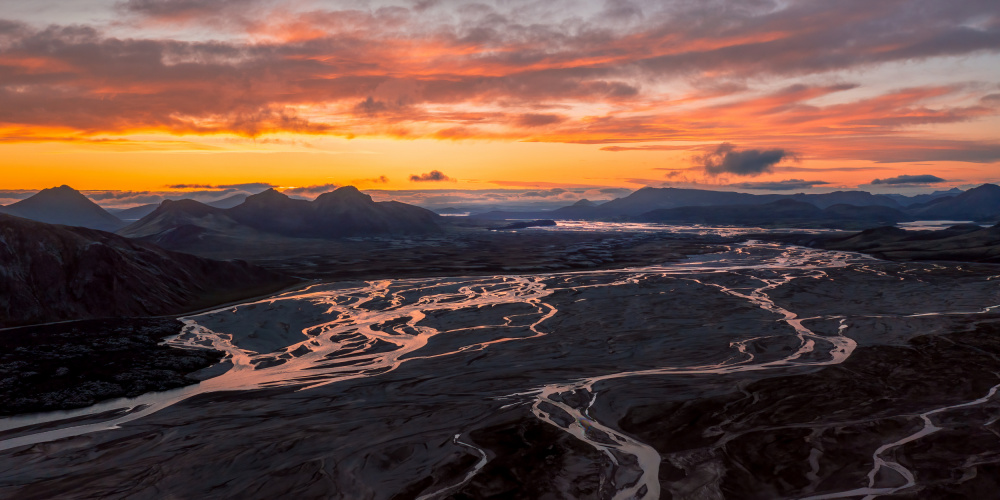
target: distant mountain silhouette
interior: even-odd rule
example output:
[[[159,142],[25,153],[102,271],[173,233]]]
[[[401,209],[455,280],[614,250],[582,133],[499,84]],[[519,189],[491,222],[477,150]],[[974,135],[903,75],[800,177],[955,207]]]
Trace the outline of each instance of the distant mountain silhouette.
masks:
[[[918,219],[995,221],[1000,219],[1000,186],[992,184],[985,184],[952,197],[936,199],[927,204],[911,207],[909,212]]]
[[[247,197],[243,203],[230,209],[221,209],[191,200],[166,201],[152,213],[120,231],[121,235],[153,242],[168,248],[186,248],[200,241],[208,241],[265,239],[270,235],[298,238],[328,238],[388,234],[416,234],[440,231],[437,221],[441,217],[426,209],[397,202],[376,202],[352,186],[347,186],[322,195],[313,201],[293,199],[273,189]]]
[[[28,198],[0,208],[0,212],[45,223],[84,227],[112,231],[120,228],[125,224],[121,220],[108,212],[79,192],[66,185],[45,189]]]
[[[301,235],[308,231],[311,221],[307,220],[312,208],[311,203],[305,200],[293,199],[272,188],[255,195],[248,196],[243,203],[228,210],[227,214],[235,220],[250,227],[266,232],[287,235]]]
[[[149,243],[135,241],[106,232],[85,228],[53,225],[7,215],[0,215],[0,273],[5,277],[0,282],[0,327],[74,319],[172,314],[275,291],[296,280],[238,261],[216,261],[165,250]]]
[[[645,222],[684,223],[769,226],[778,225],[820,225],[826,227],[838,227],[848,223],[874,223],[889,224],[910,219],[905,213],[886,206],[868,206],[858,207],[853,205],[841,204],[822,209],[812,204],[791,199],[781,199],[770,203],[751,205],[703,206],[653,210],[632,219]]]
[[[655,188],[647,187],[638,190],[625,197],[609,201],[601,204],[578,203],[550,211],[514,212],[491,212],[475,215],[476,218],[495,220],[500,219],[535,219],[540,218],[563,219],[602,219],[633,218],[653,211],[686,207],[741,206],[758,206],[781,200],[793,200],[810,204],[817,208],[824,209],[835,205],[882,206],[898,209],[900,205],[894,199],[881,195],[876,195],[863,191],[841,191],[819,194],[770,194],[762,195],[737,192],[674,188]]]
[[[154,203],[152,204],[147,204],[120,210],[108,210],[114,215],[121,220],[126,223],[140,219],[153,212],[160,204]]]
[[[225,209],[232,208],[241,204],[250,196],[246,194],[237,194],[228,197],[205,203],[208,205],[213,207]]]
[[[892,198],[904,207],[910,207],[914,205],[927,203],[937,199],[955,196],[963,193],[964,191],[958,188],[952,188],[948,190],[938,191],[927,194],[921,194],[909,196],[900,194],[886,194],[882,195]]]
[[[203,240],[234,239],[257,236],[256,230],[241,224],[228,215],[226,210],[213,207],[194,200],[184,199],[175,201],[165,200],[153,212],[134,223],[118,231],[118,235],[150,242],[168,249],[184,249]]]

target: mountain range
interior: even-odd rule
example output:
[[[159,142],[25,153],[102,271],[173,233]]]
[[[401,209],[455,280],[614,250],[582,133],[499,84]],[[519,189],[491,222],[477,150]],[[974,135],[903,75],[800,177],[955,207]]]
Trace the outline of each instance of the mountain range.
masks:
[[[472,215],[476,218],[491,220],[506,219],[580,219],[584,220],[617,219],[641,221],[731,224],[753,224],[791,222],[804,220],[823,221],[867,221],[889,223],[917,220],[963,220],[992,221],[1000,219],[1000,186],[986,184],[954,195],[940,191],[937,197],[920,198],[929,201],[903,204],[897,197],[873,194],[863,191],[840,191],[820,194],[762,195],[735,192],[672,188],[642,188],[625,197],[598,204],[583,200],[571,205],[550,211],[530,212],[491,212]],[[780,203],[776,202],[796,202],[800,204]]]
[[[153,203],[122,209],[110,210],[108,211],[126,223],[130,223],[140,219],[148,215],[154,211],[159,207],[160,203]],[[217,208],[226,209],[234,207],[244,202],[249,195],[243,194],[237,194],[225,198],[205,203],[206,205]]]
[[[235,243],[276,236],[294,238],[328,238],[388,234],[421,234],[440,231],[440,216],[426,209],[398,202],[376,202],[352,186],[346,186],[319,196],[313,201],[294,199],[272,189],[248,197],[239,205],[226,209],[217,208],[192,200],[164,201],[153,212],[119,231],[121,235],[154,243],[169,248],[186,248],[198,242],[226,240]]]
[[[0,308],[0,327],[74,319],[175,314],[219,303],[272,292],[298,281],[240,261],[217,261],[165,250],[156,246],[98,230],[49,224],[0,213]]]

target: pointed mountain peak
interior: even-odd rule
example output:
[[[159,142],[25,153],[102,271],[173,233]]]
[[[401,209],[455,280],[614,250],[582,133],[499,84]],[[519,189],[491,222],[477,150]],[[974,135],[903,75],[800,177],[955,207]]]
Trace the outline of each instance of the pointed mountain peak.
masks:
[[[5,212],[17,216],[47,223],[86,227],[105,230],[114,230],[122,225],[122,221],[105,210],[83,194],[68,186],[64,185],[56,187],[45,189],[28,198],[19,201],[2,208]]]
[[[51,198],[86,198],[86,196],[71,187],[67,185],[61,185],[61,186],[43,189],[32,197]]]
[[[587,199],[581,199],[573,204],[572,206],[579,207],[592,207],[597,205],[593,202]]]

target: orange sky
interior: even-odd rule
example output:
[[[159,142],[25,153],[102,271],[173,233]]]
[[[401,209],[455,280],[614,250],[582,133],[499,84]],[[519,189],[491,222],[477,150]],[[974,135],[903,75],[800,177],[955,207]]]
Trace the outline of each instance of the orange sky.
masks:
[[[1000,17],[993,3],[931,1],[918,13],[906,1],[762,3],[721,9],[706,3],[516,1],[476,4],[457,2],[224,2],[43,0],[32,9],[5,8],[0,17],[0,155],[4,189],[37,189],[65,183],[80,189],[156,191],[175,184],[212,185],[263,182],[285,187],[351,183],[370,189],[481,189],[512,185],[577,185],[634,188],[663,185],[822,190],[871,186],[871,180],[920,175],[923,180],[877,186],[936,189],[1000,180]],[[436,170],[448,179],[417,182],[410,178]]]

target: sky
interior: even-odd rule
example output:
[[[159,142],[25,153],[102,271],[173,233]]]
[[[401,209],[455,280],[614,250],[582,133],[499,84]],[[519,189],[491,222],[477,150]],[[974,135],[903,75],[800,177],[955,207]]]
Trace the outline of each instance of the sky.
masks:
[[[648,185],[770,192],[815,192],[857,188],[878,192],[921,192],[1000,181],[1000,5],[994,0],[752,0],[727,2],[712,0],[499,0],[478,2],[442,0],[0,0],[0,190],[0,204],[29,191],[64,184],[83,190],[118,193],[130,202],[155,193],[232,192],[234,186],[264,185],[307,192],[345,184],[412,197],[487,193],[526,201],[607,198]]]

